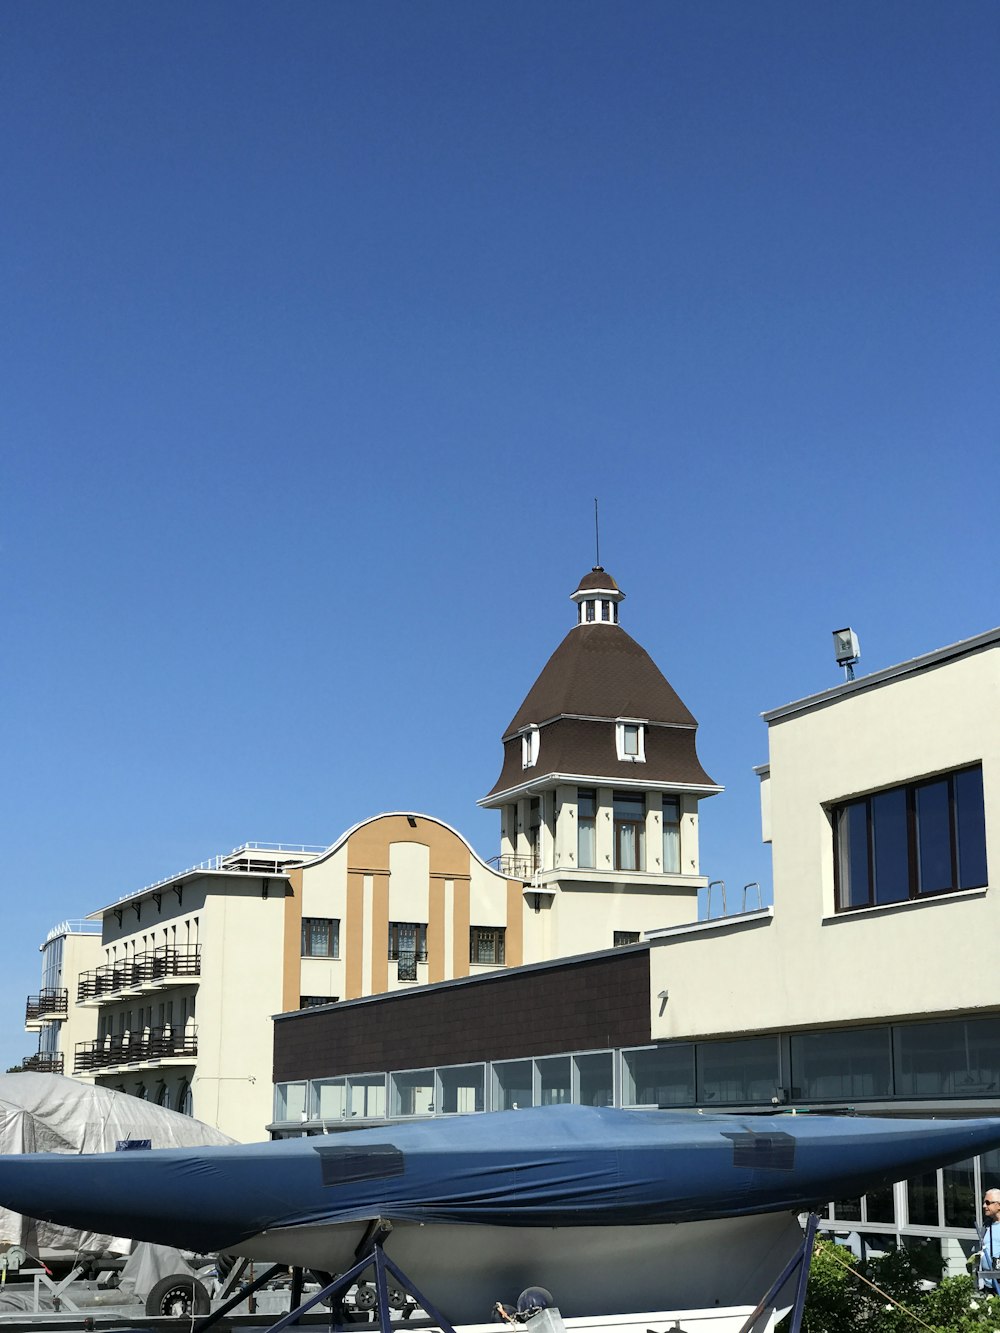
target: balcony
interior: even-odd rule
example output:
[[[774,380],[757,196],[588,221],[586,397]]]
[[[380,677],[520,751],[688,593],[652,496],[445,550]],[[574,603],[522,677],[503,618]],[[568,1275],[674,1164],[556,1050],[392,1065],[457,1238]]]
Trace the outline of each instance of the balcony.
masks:
[[[76,1043],[73,1073],[84,1074],[125,1066],[157,1065],[189,1063],[197,1057],[197,1028],[176,1028],[165,1026],[134,1032],[128,1032]]]
[[[43,1023],[67,1018],[68,1009],[68,990],[64,988],[46,988],[36,995],[28,996],[26,1005],[25,1020],[26,1025],[36,1027]]]
[[[530,882],[540,869],[539,858],[533,853],[522,855],[503,853],[486,862],[489,866],[496,869],[499,874],[509,879],[516,879],[525,882]]]
[[[62,1052],[45,1052],[39,1051],[31,1054],[22,1061],[24,1071],[60,1074],[64,1073],[64,1056]]]
[[[173,947],[162,946],[150,952],[135,955],[131,958],[103,965],[91,971],[81,973],[78,980],[77,1002],[88,1007],[101,1003],[107,997],[124,998],[163,988],[200,976],[200,945],[185,945]]]

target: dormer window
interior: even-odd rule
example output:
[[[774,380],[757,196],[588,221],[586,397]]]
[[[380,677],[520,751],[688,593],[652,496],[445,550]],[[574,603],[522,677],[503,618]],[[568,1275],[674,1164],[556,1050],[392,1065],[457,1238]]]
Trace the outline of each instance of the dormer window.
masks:
[[[521,733],[522,759],[522,768],[532,768],[537,762],[539,747],[539,730],[537,726],[533,725]]]
[[[616,747],[618,760],[624,762],[645,762],[645,723],[635,721],[617,720],[616,725]]]

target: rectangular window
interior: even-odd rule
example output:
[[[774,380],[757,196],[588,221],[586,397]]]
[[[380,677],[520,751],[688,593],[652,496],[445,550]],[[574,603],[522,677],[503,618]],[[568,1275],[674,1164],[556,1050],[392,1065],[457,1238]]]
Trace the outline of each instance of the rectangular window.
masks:
[[[301,953],[303,957],[320,957],[339,958],[339,920],[335,919],[303,917],[301,928]]]
[[[761,1102],[769,1104],[780,1086],[780,1076],[778,1042],[776,1038],[765,1037],[701,1043],[697,1047],[698,1100],[717,1104]]]
[[[896,1026],[893,1033],[894,1071],[894,1088],[896,1096],[919,1097],[980,1097],[987,1094],[995,1096],[1000,1083],[1000,1019],[988,1017]]]
[[[388,931],[388,958],[392,961],[417,962],[426,963],[427,959],[426,924],[414,923],[391,922]]]
[[[661,1106],[693,1104],[695,1100],[695,1045],[679,1043],[622,1052],[623,1091],[621,1104]]]
[[[441,1112],[447,1114],[459,1114],[482,1112],[485,1108],[484,1090],[485,1086],[485,1064],[440,1068],[438,1074],[441,1090]]]
[[[605,1107],[613,1105],[613,1059],[611,1051],[576,1056],[574,1060],[576,1067],[580,1103],[587,1106]]]
[[[889,1096],[891,1089],[891,1061],[889,1028],[833,1030],[815,1033],[792,1034],[790,1039],[792,1096],[797,1099],[838,1101]]]
[[[321,1006],[337,1002],[339,997],[315,996],[300,996],[299,1008],[304,1009]]]
[[[502,965],[505,961],[505,927],[479,927],[473,926],[470,931],[470,963],[491,965]]]
[[[571,1101],[572,1090],[570,1056],[555,1056],[536,1060],[539,1082],[540,1105],[562,1104]]]
[[[680,803],[678,797],[662,797],[662,808],[663,857],[662,866],[663,872],[669,874],[679,874],[681,869],[680,842]]]
[[[622,728],[622,743],[624,755],[635,756],[639,754],[639,728],[637,724],[631,724],[625,723]]]
[[[432,1114],[435,1109],[434,1071],[429,1069],[390,1074],[390,1080],[392,1115],[397,1116],[411,1116]]]
[[[312,1118],[327,1119],[342,1119],[346,1113],[346,1096],[345,1079],[316,1079],[311,1083],[310,1112]]]
[[[510,1110],[523,1109],[533,1105],[533,1066],[531,1060],[522,1060],[499,1063],[493,1066],[494,1076],[493,1110]]]
[[[616,792],[613,798],[616,868],[622,870],[643,871],[644,864],[645,798]]]
[[[640,938],[640,932],[624,931],[613,931],[613,947],[621,947],[638,943]]]
[[[596,864],[596,790],[579,788],[577,794],[578,841],[577,863],[580,868],[594,868]]]
[[[889,904],[967,888],[982,887],[987,883],[984,805],[981,767],[977,766],[923,782],[893,788],[832,808],[837,911]]]

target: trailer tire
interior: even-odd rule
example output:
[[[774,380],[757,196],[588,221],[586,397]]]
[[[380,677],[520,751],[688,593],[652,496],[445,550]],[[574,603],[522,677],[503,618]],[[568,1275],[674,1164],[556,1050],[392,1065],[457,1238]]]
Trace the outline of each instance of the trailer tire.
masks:
[[[145,1311],[148,1316],[188,1318],[209,1313],[211,1304],[207,1289],[197,1278],[190,1274],[175,1274],[162,1279],[152,1289],[146,1299]]]

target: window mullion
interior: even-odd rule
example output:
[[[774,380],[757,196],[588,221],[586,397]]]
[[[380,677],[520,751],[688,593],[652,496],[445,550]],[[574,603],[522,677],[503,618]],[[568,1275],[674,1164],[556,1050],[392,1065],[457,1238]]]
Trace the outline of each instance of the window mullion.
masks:
[[[908,863],[908,874],[909,896],[913,900],[919,896],[918,871],[918,835],[916,811],[916,790],[914,786],[908,786],[906,790],[907,795]]]
[[[959,888],[958,845],[957,847],[957,802],[954,773],[948,779],[949,838],[950,842],[951,864],[951,886],[953,890]]]
[[[867,853],[868,865],[868,906],[874,906],[877,902],[877,895],[875,879],[875,857],[874,853],[875,833],[872,801],[870,797],[865,802],[866,810]]]

